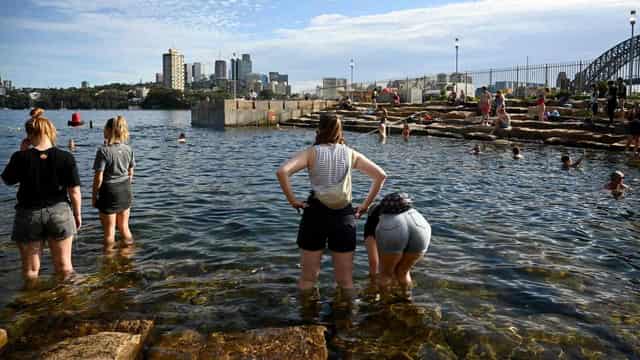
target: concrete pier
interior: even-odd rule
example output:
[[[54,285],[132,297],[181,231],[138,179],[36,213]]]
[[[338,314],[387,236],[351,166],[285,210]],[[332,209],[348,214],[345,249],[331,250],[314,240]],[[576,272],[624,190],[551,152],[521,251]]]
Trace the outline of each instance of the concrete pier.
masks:
[[[192,108],[192,125],[196,126],[217,128],[221,129],[227,127],[266,126],[274,126],[278,123],[305,116],[330,108],[335,108],[337,102],[325,100],[258,100],[254,101],[238,99],[234,100],[219,100],[207,102],[203,101]]]

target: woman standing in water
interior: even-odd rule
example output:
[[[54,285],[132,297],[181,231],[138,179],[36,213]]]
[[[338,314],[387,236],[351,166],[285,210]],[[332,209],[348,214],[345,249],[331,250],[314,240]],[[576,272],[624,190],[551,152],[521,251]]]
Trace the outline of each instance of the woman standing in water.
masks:
[[[98,149],[93,167],[95,171],[93,183],[92,205],[100,210],[100,219],[104,232],[104,248],[106,252],[114,248],[116,226],[123,239],[123,244],[129,246],[134,242],[129,227],[129,218],[132,199],[131,181],[134,173],[135,161],[133,152],[130,146],[125,143],[129,137],[127,123],[124,117],[119,116],[108,120],[104,129],[105,145]]]
[[[55,148],[56,130],[53,124],[43,116],[44,110],[35,108],[31,113],[31,119],[26,122],[25,127],[27,137],[20,146],[25,149],[13,154],[1,177],[7,185],[19,184],[15,217],[11,239],[17,243],[22,261],[22,274],[28,286],[38,278],[40,266],[40,255],[44,242],[47,241],[52,255],[55,273],[64,279],[73,273],[71,254],[73,237],[81,225],[81,203],[80,182],[75,160],[71,153]]]
[[[297,243],[301,250],[301,260],[302,270],[298,285],[301,290],[312,289],[316,284],[320,270],[321,258],[327,243],[332,255],[336,282],[339,287],[346,290],[353,289],[352,273],[353,265],[353,254],[356,244],[356,227],[355,220],[365,213],[379,192],[386,178],[385,172],[379,167],[363,155],[353,150],[344,144],[341,121],[335,113],[322,113],[314,145],[299,153],[282,165],[276,173],[284,194],[293,208],[304,210],[298,233]],[[351,179],[353,169],[360,170],[371,178],[373,182],[364,203],[355,210],[352,206]],[[299,201],[294,194],[290,182],[290,176],[304,169],[308,170],[312,191],[306,203]]]

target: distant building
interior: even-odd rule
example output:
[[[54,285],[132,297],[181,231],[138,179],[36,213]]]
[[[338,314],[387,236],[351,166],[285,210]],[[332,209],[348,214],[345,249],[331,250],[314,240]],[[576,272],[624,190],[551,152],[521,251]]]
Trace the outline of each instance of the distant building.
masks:
[[[436,78],[436,82],[439,83],[446,83],[449,81],[448,76],[446,73],[439,73],[441,74],[437,74]]]
[[[223,60],[216,60],[215,63],[215,79],[226,79],[227,77],[227,65],[225,61]]]
[[[155,76],[155,82],[158,84],[162,84],[163,82],[163,74],[161,73],[156,73]]]
[[[231,61],[231,68],[230,70],[231,74],[230,79],[235,81],[239,80],[239,79],[240,59],[236,58],[232,58]]]
[[[246,80],[247,76],[251,73],[252,73],[252,62],[250,56],[250,54],[242,54],[242,57],[239,64],[238,75],[238,79],[242,80]]]
[[[192,72],[193,80],[197,82],[203,80],[204,76],[203,68],[202,63],[198,62],[194,62],[192,68]]]
[[[141,99],[145,99],[147,96],[150,90],[148,88],[144,87],[136,87],[135,92],[136,97]]]
[[[89,83],[86,81],[82,81],[81,84],[81,88],[84,89],[88,88],[89,87]]]
[[[184,56],[175,49],[169,49],[167,53],[163,54],[163,83],[165,87],[177,90],[184,91]]]
[[[452,73],[449,77],[449,82],[456,83],[472,83],[473,81],[472,77],[463,73]]]
[[[184,74],[185,84],[190,84],[193,82],[194,78],[192,68],[192,64],[184,64]]]
[[[347,80],[344,78],[323,78],[322,83],[322,99],[337,99],[341,96],[346,92],[346,88]]]
[[[263,82],[263,74],[253,73],[246,75],[246,84],[248,88],[248,89],[252,89],[256,91],[257,92],[261,91],[267,84]]]

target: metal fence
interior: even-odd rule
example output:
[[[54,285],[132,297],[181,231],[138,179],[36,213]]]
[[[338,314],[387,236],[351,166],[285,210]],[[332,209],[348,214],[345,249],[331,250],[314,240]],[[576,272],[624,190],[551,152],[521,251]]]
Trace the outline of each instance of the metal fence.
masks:
[[[586,94],[590,85],[581,83],[583,77],[577,75],[587,68],[592,60],[579,60],[571,62],[525,65],[516,65],[512,67],[495,68],[446,74],[427,74],[420,76],[352,83],[345,79],[336,84],[320,86],[313,90],[309,89],[307,93],[326,98],[334,98],[346,95],[351,95],[356,99],[366,93],[370,96],[371,91],[375,88],[381,89],[388,88],[397,89],[401,95],[409,89],[414,88],[420,89],[425,96],[437,96],[443,92],[464,90],[466,96],[475,96],[478,89],[485,86],[491,91],[505,91],[512,96],[521,97],[533,96],[542,88],[548,88],[576,95]],[[611,78],[624,77],[627,69],[622,68]]]

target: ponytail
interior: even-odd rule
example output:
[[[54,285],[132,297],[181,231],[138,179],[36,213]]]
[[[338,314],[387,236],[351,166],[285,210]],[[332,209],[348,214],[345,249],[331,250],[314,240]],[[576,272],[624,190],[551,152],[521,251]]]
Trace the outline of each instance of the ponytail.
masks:
[[[25,122],[25,130],[28,137],[34,137],[39,138],[43,136],[48,137],[51,143],[55,145],[57,137],[57,132],[55,127],[51,121],[44,116],[44,110],[40,108],[35,108],[30,111],[31,118]]]

